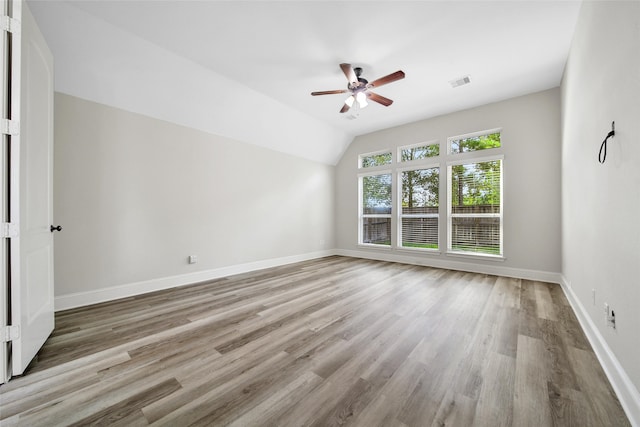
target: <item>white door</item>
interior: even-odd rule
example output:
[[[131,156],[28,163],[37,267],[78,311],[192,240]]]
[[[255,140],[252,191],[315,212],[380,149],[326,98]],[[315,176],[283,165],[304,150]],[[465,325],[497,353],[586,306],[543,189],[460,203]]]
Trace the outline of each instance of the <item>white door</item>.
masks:
[[[25,2],[20,2],[21,9],[20,60],[20,81],[19,118],[20,128],[18,137],[11,136],[10,175],[10,215],[12,223],[17,221],[18,236],[10,239],[10,285],[11,323],[19,328],[11,343],[12,375],[22,374],[50,334],[54,326],[53,259],[53,232],[51,228],[53,216],[53,84],[53,58],[38,27]],[[16,82],[13,74],[12,83]]]

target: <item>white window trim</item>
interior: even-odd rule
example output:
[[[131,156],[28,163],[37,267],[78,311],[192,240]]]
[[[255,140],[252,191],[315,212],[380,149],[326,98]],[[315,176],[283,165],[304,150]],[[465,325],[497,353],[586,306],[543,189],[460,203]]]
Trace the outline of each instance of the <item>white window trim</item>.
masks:
[[[447,205],[447,242],[446,251],[447,255],[475,258],[482,258],[504,260],[504,223],[503,219],[504,203],[504,155],[499,154],[494,156],[487,156],[466,158],[453,161],[448,161],[446,165]],[[477,214],[473,215],[463,214],[452,214],[451,167],[456,165],[472,163],[479,163],[500,160],[500,212],[497,214]],[[495,254],[478,253],[463,251],[456,251],[452,249],[452,219],[458,217],[471,217],[500,218],[500,254],[494,255]]]
[[[504,162],[504,154],[499,154],[497,153],[493,155],[481,156],[477,156],[461,158],[460,159],[456,158],[454,160],[450,160],[446,162],[447,170],[451,166],[472,163],[478,163],[497,160]],[[478,153],[477,151],[472,153]]]
[[[438,159],[440,157],[431,157],[431,158],[409,161],[411,162],[402,162],[403,167],[397,167],[396,170],[399,176],[403,172],[421,169],[440,168],[442,161],[434,161],[434,159]],[[416,162],[420,162],[419,164]]]

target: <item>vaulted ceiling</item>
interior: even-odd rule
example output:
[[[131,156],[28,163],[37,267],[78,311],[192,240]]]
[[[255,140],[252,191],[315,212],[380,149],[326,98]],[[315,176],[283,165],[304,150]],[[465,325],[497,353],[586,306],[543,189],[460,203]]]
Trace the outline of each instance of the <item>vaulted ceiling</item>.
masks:
[[[153,1],[80,1],[27,1],[54,54],[58,91],[333,165],[355,136],[398,125],[546,89],[559,86],[581,3],[576,1],[196,1],[177,0]],[[372,102],[354,121],[339,112],[347,95],[310,96],[310,91],[346,88],[346,80],[338,65],[345,62],[364,68],[363,76],[371,80],[401,69],[406,73],[406,78],[375,90],[395,102],[387,108]],[[452,89],[449,81],[468,75],[472,83]]]

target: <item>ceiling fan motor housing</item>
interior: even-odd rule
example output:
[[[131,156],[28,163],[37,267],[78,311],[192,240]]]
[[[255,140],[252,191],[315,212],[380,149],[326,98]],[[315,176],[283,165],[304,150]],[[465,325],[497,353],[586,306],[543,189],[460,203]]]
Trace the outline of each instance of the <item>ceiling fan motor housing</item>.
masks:
[[[355,67],[353,70],[356,76],[358,81],[358,85],[352,85],[350,82],[348,85],[348,89],[353,90],[362,89],[366,89],[366,85],[368,84],[368,80],[364,79],[365,78],[360,77],[363,71],[364,70],[360,67]]]

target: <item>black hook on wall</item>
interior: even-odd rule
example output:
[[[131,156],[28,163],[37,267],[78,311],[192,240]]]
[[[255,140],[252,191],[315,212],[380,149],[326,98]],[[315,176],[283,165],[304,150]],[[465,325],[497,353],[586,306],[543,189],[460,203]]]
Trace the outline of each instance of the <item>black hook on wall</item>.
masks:
[[[611,127],[612,125],[612,130],[608,133],[601,145],[599,153],[599,158],[598,156],[599,163],[603,164],[604,163],[606,159],[606,155],[607,143],[608,139],[614,136],[615,134],[615,122],[613,121]]]

